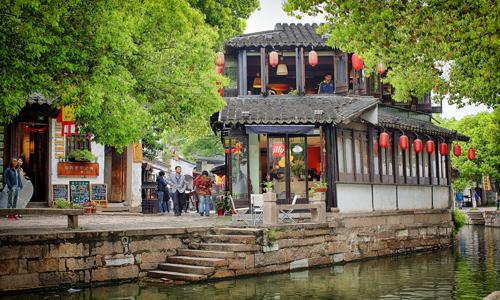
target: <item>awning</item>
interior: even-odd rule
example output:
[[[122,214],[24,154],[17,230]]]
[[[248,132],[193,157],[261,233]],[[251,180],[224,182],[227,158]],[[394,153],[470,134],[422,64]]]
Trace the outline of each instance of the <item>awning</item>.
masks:
[[[309,135],[314,133],[315,125],[245,125],[246,133],[263,134],[263,133],[270,134],[302,134]]]

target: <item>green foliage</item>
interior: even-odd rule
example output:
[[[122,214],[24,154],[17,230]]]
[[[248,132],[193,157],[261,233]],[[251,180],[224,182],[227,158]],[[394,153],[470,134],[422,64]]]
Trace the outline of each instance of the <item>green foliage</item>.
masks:
[[[430,90],[441,96],[448,94],[450,102],[460,105],[467,103],[482,103],[492,106],[499,104],[500,78],[497,67],[500,57],[500,40],[498,34],[498,3],[494,1],[475,1],[471,0],[457,1],[425,0],[413,1],[379,1],[375,0],[363,1],[353,0],[341,1],[319,0],[286,0],[283,8],[291,14],[299,15],[303,13],[312,14],[325,13],[328,23],[321,28],[321,32],[331,34],[327,44],[346,52],[356,52],[363,58],[368,75],[378,62],[390,68],[387,79],[396,89],[395,98],[399,100],[408,100],[410,95],[421,98]],[[436,67],[439,64],[449,70],[448,76],[444,76]]]
[[[65,199],[55,199],[55,207],[59,209],[66,209],[71,208],[71,203]]]
[[[313,182],[311,186],[314,189],[323,189],[328,187],[328,184],[326,182],[320,181],[318,182]]]
[[[218,95],[216,82],[226,83],[225,79],[214,71],[214,51],[218,46],[218,33],[206,23],[202,14],[189,6],[185,0],[109,1],[57,0],[48,2],[40,0],[27,1],[13,0],[0,3],[1,16],[0,21],[0,70],[0,123],[11,122],[25,104],[29,94],[39,92],[50,98],[57,98],[56,105],[74,105],[76,117],[84,132],[93,133],[97,142],[121,149],[131,143],[140,141],[153,126],[157,132],[183,130],[206,126],[209,115],[223,107],[223,99]]]
[[[271,181],[265,181],[264,184],[264,191],[267,192],[272,192],[272,191],[274,187],[274,183]]]
[[[275,228],[271,228],[267,230],[267,241],[269,245],[272,245],[276,240],[276,230]]]
[[[202,156],[207,157],[224,155],[224,149],[219,136],[213,133],[210,128],[207,128],[206,132],[200,136],[188,137],[185,141],[181,143],[180,150],[181,154],[189,160],[194,160],[196,156]]]
[[[76,209],[83,209],[83,205],[78,203],[73,203],[72,205],[71,203],[71,208]]]
[[[470,116],[466,116],[460,120],[453,119],[445,119],[437,118],[440,124],[439,125],[449,129],[455,130],[470,137],[470,141],[466,142],[460,142],[462,149],[462,155],[458,157],[451,155],[452,166],[459,171],[459,176],[453,182],[455,190],[462,190],[468,186],[472,186],[474,182],[479,183],[483,175],[489,175],[494,179],[500,179],[500,107],[498,107],[492,112],[485,112]],[[475,159],[471,161],[467,159],[467,150],[471,147],[475,148]]]
[[[72,152],[68,154],[68,159],[71,160],[85,162],[96,161],[97,159],[98,158],[94,155],[93,155],[91,151],[87,150],[73,150]]]
[[[456,209],[453,210],[452,218],[454,226],[453,232],[455,236],[458,232],[459,232],[461,228],[465,225],[466,219],[465,215],[460,211]]]

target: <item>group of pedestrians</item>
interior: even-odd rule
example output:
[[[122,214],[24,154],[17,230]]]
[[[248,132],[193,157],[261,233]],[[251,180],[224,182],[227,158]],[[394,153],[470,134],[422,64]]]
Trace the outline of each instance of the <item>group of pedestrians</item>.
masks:
[[[175,172],[166,176],[163,171],[159,172],[158,176],[156,180],[157,186],[157,194],[160,213],[169,213],[170,211],[169,201],[172,199],[174,215],[179,216],[182,214],[183,208],[186,213],[190,202],[186,202],[187,199],[189,186],[184,175],[182,175],[182,169],[179,165],[175,167]],[[202,174],[195,178],[193,182],[193,196],[199,199],[197,209],[201,216],[209,216],[210,210],[210,203],[212,183],[207,171],[203,171]]]

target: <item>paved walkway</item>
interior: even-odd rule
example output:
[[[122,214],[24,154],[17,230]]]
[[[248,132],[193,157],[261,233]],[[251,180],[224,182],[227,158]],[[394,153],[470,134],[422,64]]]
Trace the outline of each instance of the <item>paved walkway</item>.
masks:
[[[79,217],[79,231],[101,231],[139,229],[190,227],[206,227],[228,225],[232,223],[231,217],[218,217],[214,215],[207,217],[202,217],[195,212],[190,212],[179,217],[170,214],[162,215],[158,214],[156,215],[124,213],[100,213],[93,215],[84,215]],[[27,215],[17,221],[9,221],[3,215],[0,219],[0,235],[11,234],[32,234],[61,232],[71,230],[67,228],[67,216],[39,216]]]

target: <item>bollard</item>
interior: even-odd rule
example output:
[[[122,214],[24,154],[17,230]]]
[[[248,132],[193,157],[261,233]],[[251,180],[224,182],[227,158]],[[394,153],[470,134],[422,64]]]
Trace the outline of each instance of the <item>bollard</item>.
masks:
[[[276,225],[278,222],[278,212],[279,214],[277,207],[277,195],[274,193],[264,193],[263,200],[264,200],[263,215],[264,213],[263,220],[263,224],[266,225]]]

